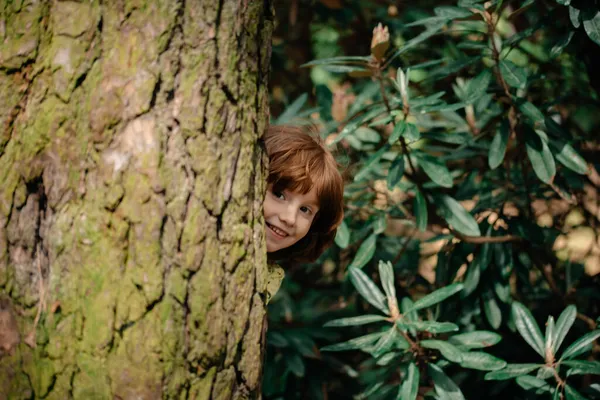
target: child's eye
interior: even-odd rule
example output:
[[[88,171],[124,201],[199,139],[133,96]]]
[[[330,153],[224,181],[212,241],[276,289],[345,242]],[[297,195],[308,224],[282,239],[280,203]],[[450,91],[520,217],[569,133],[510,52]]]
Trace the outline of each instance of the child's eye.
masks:
[[[279,199],[284,199],[284,195],[283,192],[275,190],[272,191],[272,192],[275,197]]]
[[[305,206],[303,206],[300,208],[301,212],[302,212],[306,214],[310,214],[312,211],[311,209]]]

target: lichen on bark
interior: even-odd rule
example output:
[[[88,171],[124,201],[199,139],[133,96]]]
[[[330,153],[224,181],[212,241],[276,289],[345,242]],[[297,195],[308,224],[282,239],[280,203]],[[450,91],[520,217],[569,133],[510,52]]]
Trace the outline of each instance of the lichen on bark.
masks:
[[[0,398],[98,399],[135,398],[253,399],[260,397],[266,265],[262,211],[266,158],[257,142],[268,123],[266,78],[268,73],[272,11],[269,2],[150,0],[92,2],[1,2],[0,13],[6,37],[0,53],[0,89],[8,94],[0,99],[0,324]]]

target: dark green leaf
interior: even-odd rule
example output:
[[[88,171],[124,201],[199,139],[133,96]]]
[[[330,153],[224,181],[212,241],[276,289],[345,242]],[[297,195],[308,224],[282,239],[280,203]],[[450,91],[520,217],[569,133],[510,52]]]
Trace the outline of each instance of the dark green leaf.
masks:
[[[377,235],[373,233],[366,239],[363,242],[360,246],[350,266],[351,267],[361,268],[371,260],[375,252],[376,245]]]
[[[430,375],[433,381],[435,389],[437,393],[441,398],[449,400],[465,400],[464,396],[457,385],[446,375],[442,369],[434,364],[429,364],[429,369]]]
[[[421,346],[426,348],[438,350],[447,360],[457,363],[461,363],[463,353],[456,347],[448,342],[441,340],[421,340],[420,343]]]
[[[393,144],[398,141],[398,140],[403,134],[406,127],[406,123],[403,121],[397,121],[395,125],[392,133],[388,139],[389,144]]]
[[[575,305],[570,305],[562,312],[558,319],[554,329],[553,352],[551,353],[556,354],[572,326],[575,320],[577,312]]]
[[[497,168],[502,162],[504,158],[507,146],[509,135],[509,127],[507,122],[503,121],[496,133],[492,142],[490,146],[488,160],[489,165],[491,169]]]
[[[370,60],[370,56],[341,56],[339,57],[325,58],[311,61],[300,66],[303,67],[307,67],[312,66],[333,64],[354,63],[362,63],[366,64]]]
[[[587,400],[587,398],[583,396],[576,390],[574,388],[567,384],[568,385],[565,385],[564,389],[566,396],[566,400]]]
[[[490,324],[494,329],[498,329],[502,321],[502,313],[493,295],[491,295],[484,300],[484,312],[487,319]]]
[[[553,182],[556,170],[554,158],[546,142],[533,132],[529,132],[526,136],[526,146],[527,154],[530,160],[534,170],[539,179],[548,184]]]
[[[403,46],[392,55],[388,61],[388,63],[390,62],[400,55],[428,39],[439,32],[439,31],[445,24],[445,22],[441,22],[430,26],[422,33],[406,42]]]
[[[600,330],[595,330],[581,337],[568,347],[561,356],[561,360],[567,360],[575,357],[591,350],[593,342],[600,337]]]
[[[582,175],[586,174],[588,170],[588,166],[586,162],[580,154],[570,145],[566,143],[561,146],[557,145],[555,141],[550,141],[549,143],[554,153],[557,160],[566,167],[575,172]]]
[[[464,281],[464,290],[461,296],[465,297],[474,292],[477,288],[479,284],[481,273],[480,266],[478,262],[472,262],[468,267],[466,275]]]
[[[594,16],[590,19],[584,19],[583,22],[584,29],[588,35],[590,39],[592,39],[596,44],[600,45],[600,10],[598,10]],[[595,50],[598,51],[598,49]]]
[[[357,290],[366,301],[386,314],[390,314],[386,303],[386,298],[384,295],[371,279],[369,279],[365,273],[358,268],[350,266],[349,269],[350,279]]]
[[[526,101],[518,101],[518,105],[521,112],[530,120],[535,124],[543,124],[545,120],[544,114],[535,106],[531,103]]]
[[[373,349],[372,353],[376,358],[383,354],[391,350],[396,341],[398,334],[397,328],[393,324],[381,337],[376,344],[374,349]]]
[[[303,361],[299,354],[295,353],[292,353],[287,359],[287,367],[295,376],[299,377],[303,377],[305,373],[305,366]]]
[[[468,352],[462,354],[462,359],[461,366],[465,368],[475,369],[485,371],[495,371],[504,368],[507,364],[505,361],[486,353],[482,352]]]
[[[439,159],[424,153],[420,153],[418,156],[419,164],[424,171],[429,177],[431,180],[440,186],[444,187],[449,188],[453,186],[453,180],[451,175],[449,171],[444,162]]]
[[[420,133],[416,125],[415,125],[411,123],[406,123],[406,126],[402,134],[406,139],[410,142],[416,141],[420,139]]]
[[[459,329],[457,325],[449,322],[423,321],[410,321],[407,319],[401,319],[396,322],[397,326],[403,330],[415,331],[423,331],[432,333],[437,334],[442,333],[455,332]]]
[[[336,245],[341,248],[344,249],[348,246],[350,238],[350,232],[346,223],[343,219],[342,221],[336,232],[335,241]]]
[[[444,17],[451,19],[462,18],[467,18],[473,15],[470,10],[464,8],[451,6],[441,6],[434,8],[434,13],[439,16]]]
[[[453,198],[447,195],[442,195],[444,196],[435,197],[434,201],[438,207],[438,212],[454,229],[463,234],[469,236],[481,236],[481,234],[478,223],[470,213],[459,203]]]
[[[494,332],[486,331],[474,331],[471,332],[455,335],[449,338],[450,342],[462,348],[470,349],[479,348],[483,348],[495,345],[503,338],[500,335]]]
[[[380,148],[377,152],[370,156],[361,170],[355,175],[354,180],[356,182],[361,180],[367,176],[370,172],[378,163],[381,158],[385,152],[389,150],[389,143]]]
[[[426,308],[439,303],[443,301],[462,290],[463,290],[463,285],[460,283],[455,283],[439,289],[425,296],[414,302],[413,309],[416,310]]]
[[[394,187],[399,183],[401,179],[404,174],[405,168],[404,155],[400,154],[396,156],[389,169],[387,179],[387,183],[388,189],[393,190]]]
[[[539,354],[544,358],[545,357],[543,337],[537,324],[530,311],[525,306],[518,302],[513,302],[512,307],[513,318],[517,329],[526,342]]]
[[[491,372],[485,375],[485,380],[506,380],[518,377],[529,373],[541,367],[540,365],[534,364],[509,364],[504,368],[497,371]]]
[[[416,224],[418,229],[423,232],[427,229],[428,216],[427,205],[425,198],[417,188],[415,199],[414,209],[416,220]]]
[[[343,318],[330,321],[324,324],[324,327],[336,327],[357,326],[364,325],[372,323],[386,320],[388,317],[377,315],[362,315],[362,316]]]
[[[376,219],[373,225],[373,229],[375,234],[380,234],[384,232],[387,226],[387,218],[386,214],[380,214]]]
[[[419,370],[414,363],[410,362],[408,369],[407,374],[400,388],[397,398],[397,400],[416,400],[418,393],[419,386],[420,374]]]
[[[378,341],[385,332],[376,332],[349,340],[345,342],[326,346],[320,349],[323,351],[341,351],[359,349],[363,349],[367,348],[371,346],[377,341]]]
[[[585,375],[587,374],[600,375],[600,362],[596,361],[589,361],[573,360],[565,361],[560,364],[565,365],[571,368],[567,373],[567,376],[576,375]]]
[[[559,40],[552,48],[550,52],[550,56],[553,58],[558,57],[570,43],[575,34],[575,31],[570,31]]]
[[[581,11],[573,6],[569,6],[569,15],[571,22],[575,28],[579,28],[581,24]]]
[[[335,138],[331,144],[337,143],[352,133],[355,132],[358,127],[385,112],[386,112],[385,106],[380,105],[374,107],[363,115],[352,120],[347,123],[339,134]]]
[[[510,61],[508,60],[501,60],[499,66],[500,72],[508,85],[515,88],[525,88],[527,81],[527,75],[525,69],[519,67]]]
[[[527,375],[522,376],[518,376],[516,380],[517,384],[526,390],[530,390],[535,391],[536,394],[540,394],[551,391],[551,388],[547,382],[538,378]]]

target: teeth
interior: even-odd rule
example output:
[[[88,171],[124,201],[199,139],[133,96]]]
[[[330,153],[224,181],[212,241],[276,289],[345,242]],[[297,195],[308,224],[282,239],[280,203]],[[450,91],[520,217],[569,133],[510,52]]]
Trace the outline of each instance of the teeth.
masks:
[[[276,233],[282,236],[287,236],[287,233],[270,224],[269,223],[270,228]]]

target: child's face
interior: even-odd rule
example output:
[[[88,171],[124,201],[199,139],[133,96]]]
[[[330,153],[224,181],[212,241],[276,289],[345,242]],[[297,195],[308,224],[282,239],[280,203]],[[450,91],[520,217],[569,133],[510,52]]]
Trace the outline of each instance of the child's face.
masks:
[[[268,252],[274,252],[291,246],[300,240],[307,234],[316,215],[319,209],[316,189],[313,187],[308,193],[304,194],[287,190],[279,191],[274,189],[271,183],[268,187],[266,196],[263,205],[266,228],[266,240]]]

